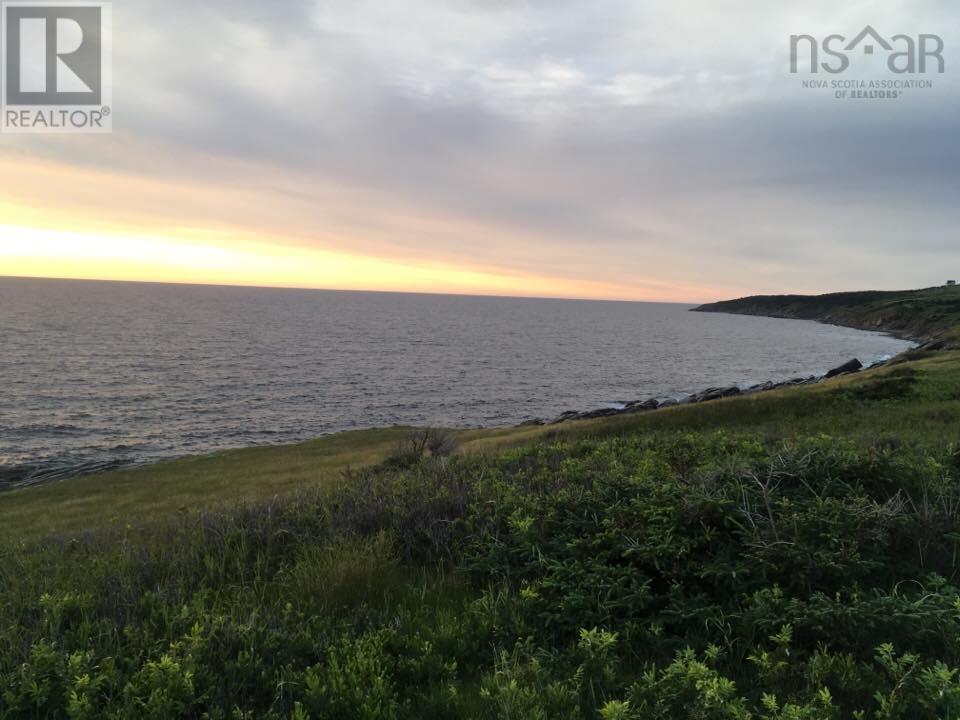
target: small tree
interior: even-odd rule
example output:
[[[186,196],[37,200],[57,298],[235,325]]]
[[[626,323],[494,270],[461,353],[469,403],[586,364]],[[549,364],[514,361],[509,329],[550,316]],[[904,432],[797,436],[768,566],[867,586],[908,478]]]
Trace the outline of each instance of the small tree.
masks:
[[[426,428],[413,431],[400,441],[396,450],[387,462],[402,467],[410,467],[425,457],[447,457],[455,453],[459,449],[460,444],[456,437],[448,431],[431,428]]]

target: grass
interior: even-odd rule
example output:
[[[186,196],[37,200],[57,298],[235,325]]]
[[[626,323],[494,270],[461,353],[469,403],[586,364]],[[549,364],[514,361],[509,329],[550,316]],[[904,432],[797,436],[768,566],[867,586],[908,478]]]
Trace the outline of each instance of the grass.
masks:
[[[410,428],[357,431],[290,446],[250,448],[81,478],[0,495],[0,720],[28,718],[347,720],[675,720],[878,720],[960,718],[960,352],[942,351],[824,383],[647,413],[541,427],[456,431],[459,450],[434,456],[398,452]],[[934,327],[926,316],[912,326]]]
[[[0,494],[0,539],[30,539],[52,535],[85,532],[105,527],[153,520],[163,516],[216,505],[270,498],[324,485],[341,477],[346,470],[372,466],[385,460],[411,432],[413,428],[397,427],[345,432],[302,443],[238,449],[80,477]],[[546,432],[540,427],[456,431],[465,452],[491,452],[536,440]]]
[[[133,523],[187,510],[240,500],[264,498],[323,483],[339,475],[349,467],[367,466],[380,462],[390,454],[409,429],[388,429],[348,432],[300,444],[242,449],[169,461],[132,469],[118,470],[0,494],[0,535],[10,538],[28,538],[53,534],[86,531],[107,525]]]

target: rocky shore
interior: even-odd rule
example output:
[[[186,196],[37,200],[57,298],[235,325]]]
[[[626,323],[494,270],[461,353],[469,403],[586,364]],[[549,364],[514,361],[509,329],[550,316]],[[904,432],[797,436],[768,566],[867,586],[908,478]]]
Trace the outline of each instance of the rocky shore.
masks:
[[[916,359],[944,349],[946,344],[941,341],[932,341],[891,358],[865,365],[857,357],[821,375],[794,378],[784,381],[770,381],[745,387],[735,385],[711,387],[682,397],[649,398],[587,411],[568,411],[553,419],[534,419],[524,422],[519,426],[554,425],[574,421],[644,413],[675,406],[705,403],[731,397],[744,396],[786,388],[820,383],[839,377],[886,365],[890,365],[910,359]]]
[[[132,466],[136,463],[114,459],[105,459],[82,462],[58,461],[42,461],[6,466],[0,463],[0,492],[19,489],[50,482],[64,480],[78,475],[95,474],[124,467]]]
[[[588,411],[569,411],[551,420],[538,419],[527,421],[522,425],[553,425],[572,421],[648,412],[671,406],[703,403],[730,397],[748,395],[790,387],[814,384],[882,365],[921,358],[938,351],[957,347],[960,343],[954,333],[960,313],[960,287],[939,287],[916,291],[836,293],[818,296],[757,296],[708,304],[693,308],[693,312],[711,312],[750,315],[789,319],[804,319],[870,331],[878,331],[918,343],[917,347],[891,359],[865,366],[859,359],[853,359],[820,376],[801,377],[779,382],[770,381],[747,387],[737,385],[714,387],[678,398],[651,398]]]

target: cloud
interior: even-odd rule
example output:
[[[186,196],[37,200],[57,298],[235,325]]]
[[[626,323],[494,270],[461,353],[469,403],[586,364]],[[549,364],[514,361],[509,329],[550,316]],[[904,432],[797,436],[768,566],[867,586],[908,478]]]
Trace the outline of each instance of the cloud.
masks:
[[[818,0],[801,8],[749,0],[697,4],[563,1],[491,2],[456,0],[261,3],[132,0],[116,11],[117,134],[107,139],[3,138],[2,155],[53,162],[128,179],[131,187],[164,184],[164,208],[150,208],[111,185],[123,197],[103,198],[104,212],[139,216],[142,222],[229,225],[271,234],[279,242],[406,259],[426,258],[472,266],[629,284],[632,279],[765,290],[917,285],[940,280],[956,221],[958,84],[950,72],[934,79],[935,87],[896,101],[852,103],[805,89],[785,68],[790,33],[855,32],[868,22],[882,32],[940,32],[954,48],[958,11],[946,2],[837,3]],[[22,202],[43,202],[21,187]]]

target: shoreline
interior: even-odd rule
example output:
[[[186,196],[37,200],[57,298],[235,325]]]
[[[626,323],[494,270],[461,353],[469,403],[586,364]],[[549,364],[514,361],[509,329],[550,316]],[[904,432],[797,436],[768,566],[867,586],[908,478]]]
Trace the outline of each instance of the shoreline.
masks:
[[[814,315],[783,309],[791,305],[822,297],[848,297],[862,293],[847,293],[830,296],[760,296],[690,307],[689,312],[708,312],[737,315],[749,315],[789,320],[812,320],[818,323],[867,332],[877,332],[915,345],[897,354],[865,366],[858,357],[822,374],[805,375],[781,380],[772,379],[744,387],[738,384],[712,386],[681,396],[657,396],[585,410],[569,410],[553,418],[532,418],[516,424],[455,428],[451,430],[498,430],[560,425],[571,422],[649,413],[659,410],[703,403],[727,398],[748,396],[780,389],[818,384],[838,376],[852,374],[916,358],[918,353],[936,352],[949,346],[933,332],[910,332],[899,323],[888,323],[882,318],[860,318],[850,315]],[[109,458],[88,461],[71,466],[54,461],[18,464],[0,468],[0,494],[56,483],[75,478],[100,474],[114,470],[125,470],[151,466],[165,462],[260,446],[247,445],[202,453],[136,460]],[[312,438],[266,446],[282,447],[342,433],[334,432]],[[372,427],[356,429],[374,430],[383,428]]]
[[[919,334],[909,334],[897,328],[886,327],[882,321],[867,322],[841,321],[819,317],[811,317],[788,313],[780,313],[737,308],[758,299],[752,297],[735,300],[704,304],[690,308],[690,312],[742,315],[790,320],[804,320],[866,332],[879,332],[892,338],[912,343],[914,346],[888,358],[864,365],[857,357],[820,375],[801,376],[785,380],[769,380],[745,388],[738,385],[718,386],[692,393],[680,399],[668,399],[652,398],[625,403],[622,408],[610,407],[584,411],[568,411],[551,420],[535,419],[522,423],[516,427],[535,425],[555,425],[567,422],[650,412],[671,407],[702,403],[732,397],[739,397],[791,387],[818,384],[839,376],[848,375],[913,359],[917,352],[934,352],[945,349],[948,345],[937,336],[929,333]],[[806,296],[781,296],[786,299]],[[778,296],[757,296],[764,299]]]
[[[660,396],[614,404],[596,409],[579,411],[571,410],[549,419],[534,418],[513,424],[448,428],[452,431],[492,431],[561,425],[570,422],[642,414],[670,408],[699,404],[732,397],[743,397],[785,388],[815,385],[836,377],[894,364],[920,347],[914,347],[866,365],[855,358],[825,373],[793,377],[785,380],[770,380],[746,386],[740,384],[712,386],[680,396]],[[70,465],[54,461],[16,464],[6,467],[0,465],[0,495],[7,493],[120,470],[132,470],[168,462],[201,457],[253,448],[272,447],[279,448],[293,446],[318,439],[335,437],[351,430],[333,432],[292,442],[258,444],[216,449],[207,452],[142,459],[126,459],[107,458]],[[403,425],[357,427],[353,431],[364,431],[399,428]],[[858,367],[847,367],[854,362],[859,363]]]
[[[791,320],[803,320],[815,322],[824,325],[862,331],[879,333],[895,339],[913,343],[918,347],[937,341],[935,337],[928,335],[918,335],[908,334],[898,330],[875,326],[869,326],[864,323],[843,322],[826,319],[802,317],[788,314],[773,314],[738,311],[727,309],[714,309],[711,303],[690,308],[689,312],[735,315]]]
[[[960,286],[940,286],[910,291],[867,291],[832,293],[818,296],[790,295],[761,295],[704,304],[691,308],[691,312],[743,315],[784,319],[811,320],[822,324],[866,331],[881,332],[891,337],[916,343],[920,347],[940,343],[947,349],[960,346],[958,327],[960,319]]]
[[[820,375],[801,376],[782,381],[770,380],[745,387],[739,385],[715,386],[685,396],[679,399],[665,399],[653,398],[628,402],[621,408],[612,407],[580,412],[569,411],[552,420],[531,420],[516,426],[521,427],[532,425],[558,425],[566,422],[644,413],[668,408],[702,403],[734,397],[742,397],[792,387],[820,384],[832,379],[898,363],[909,354],[919,350],[919,345],[897,354],[869,364],[864,364],[857,358],[853,358],[845,363]]]

